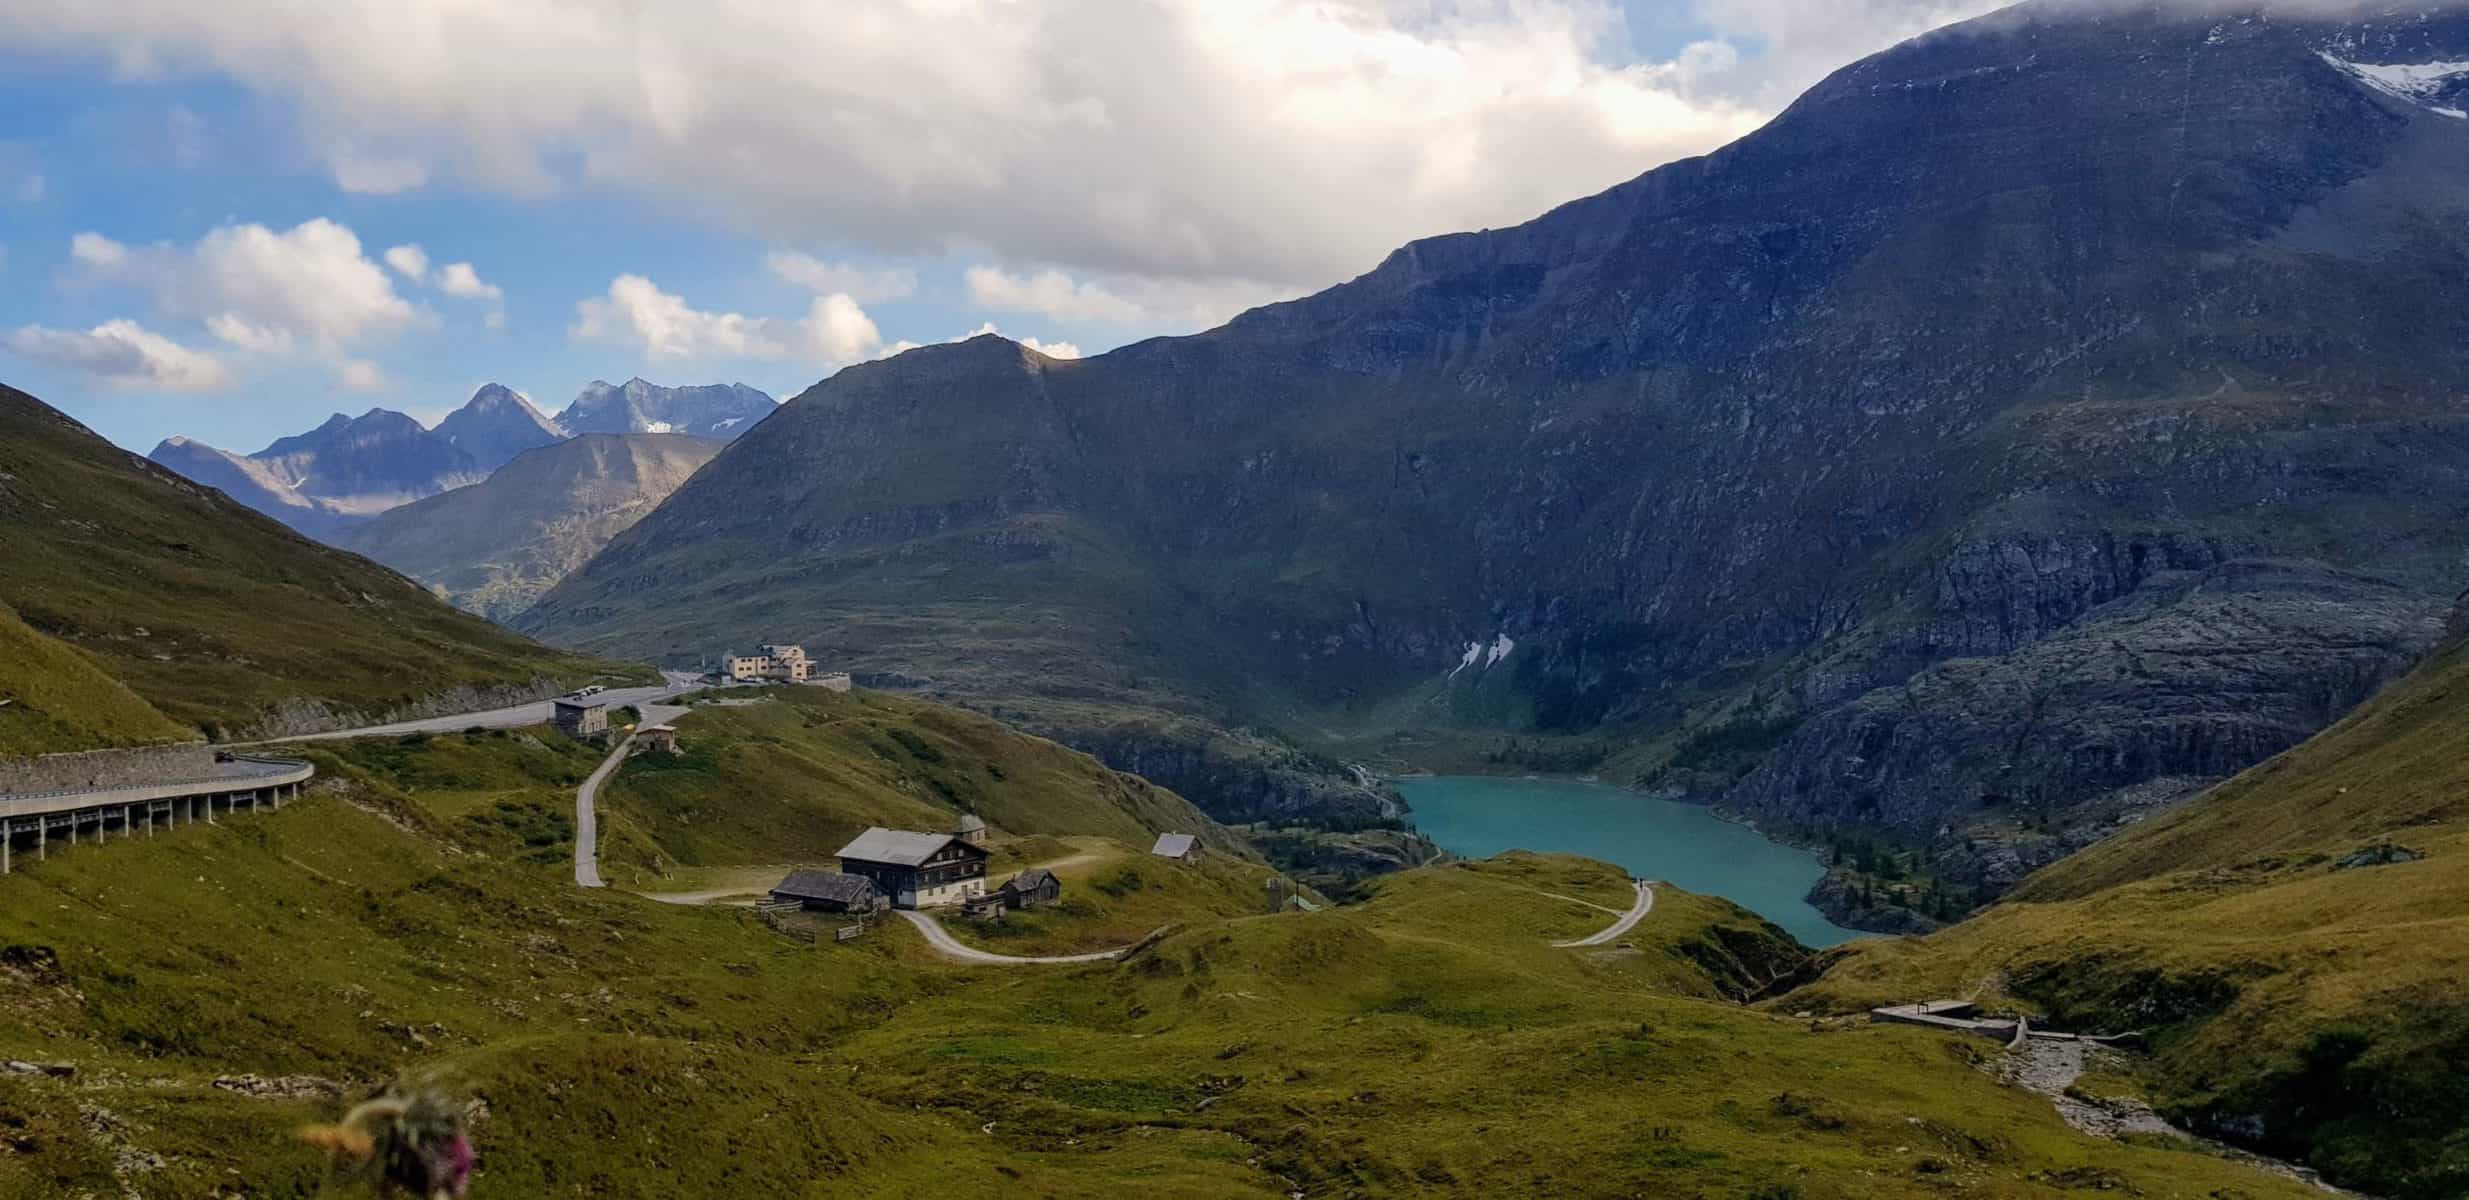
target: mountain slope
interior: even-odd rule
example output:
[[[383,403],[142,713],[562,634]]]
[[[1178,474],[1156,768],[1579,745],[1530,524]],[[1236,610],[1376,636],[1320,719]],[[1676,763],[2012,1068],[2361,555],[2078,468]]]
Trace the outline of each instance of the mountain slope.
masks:
[[[618,386],[592,380],[557,418],[558,425],[571,433],[676,433],[720,439],[734,438],[770,414],[776,406],[771,396],[741,383],[675,387],[653,384],[638,377]]]
[[[0,597],[34,631],[69,645],[165,716],[220,737],[273,728],[326,727],[347,716],[374,716],[443,699],[464,706],[493,693],[535,695],[561,681],[579,681],[626,668],[545,648],[446,606],[395,573],[353,555],[315,544],[213,492],[117,449],[77,423],[22,392],[0,387],[0,540],[7,548]]]
[[[2154,1097],[2171,1116],[2315,1165],[2341,1180],[2386,1196],[2455,1197],[2469,1187],[2469,1009],[2458,983],[2469,976],[2469,763],[2459,751],[2469,720],[2469,641],[2456,639],[2414,674],[2303,745],[2030,877],[2007,901],[1928,939],[1851,944],[1822,979],[1777,1006],[1848,1008],[1991,988],[1983,999],[2052,1015],[2064,1028],[2147,1029],[2156,1050]]]
[[[467,455],[481,472],[492,472],[525,451],[560,442],[568,435],[519,393],[492,382],[479,388],[467,403],[440,421],[431,432]]]
[[[186,437],[176,436],[161,441],[148,455],[149,460],[197,483],[217,489],[250,508],[314,537],[325,538],[352,522],[350,515],[305,494],[267,465]]]
[[[1992,891],[2000,880],[1961,852],[1992,798],[2013,797],[2035,825],[2081,828],[2117,789],[2161,777],[2214,776],[2281,748],[2403,670],[2435,639],[2469,536],[2469,122],[2370,86],[2348,67],[2469,61],[2469,22],[2454,11],[2360,25],[2039,2],[1916,40],[1838,72],[1753,136],[1507,229],[1417,241],[1360,279],[1204,333],[1059,363],[988,343],[933,347],[842,372],[793,401],[536,608],[526,627],[590,646],[676,654],[695,641],[840,630],[862,665],[998,696],[1065,702],[1119,688],[1123,678],[1335,754],[1377,754],[1383,734],[1423,727],[1637,735],[1605,768],[1618,777],[1724,800],[1781,830],[1886,829]],[[1897,739],[1906,680],[1952,659],[1988,661],[2014,697],[2053,696],[2075,666],[2114,680],[2121,699],[2093,716],[2048,703],[1997,729],[1951,721],[1922,737],[1950,762],[1912,812],[1884,814],[1872,747]],[[2168,632],[2259,603],[2266,655],[2205,651],[2170,673],[2137,666]],[[1673,772],[1678,750],[1695,740],[1758,746],[1803,775]],[[2015,737],[2082,765],[2018,788],[1993,748]],[[2224,669],[2269,705],[2203,709]],[[2061,630],[2078,638],[2065,663],[2029,651]]]
[[[81,652],[26,626],[5,604],[0,604],[0,759],[66,751],[142,745],[192,739],[195,733],[164,717]]]
[[[404,505],[336,534],[334,543],[393,567],[434,588],[458,606],[502,621],[522,612],[541,593],[665,499],[721,447],[716,441],[666,434],[588,434],[522,453],[481,482]]]

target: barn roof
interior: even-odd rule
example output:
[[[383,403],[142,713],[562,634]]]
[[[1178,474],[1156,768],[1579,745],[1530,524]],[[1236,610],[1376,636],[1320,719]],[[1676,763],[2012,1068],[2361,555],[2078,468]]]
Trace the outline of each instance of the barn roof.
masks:
[[[1179,859],[1188,856],[1194,848],[1196,839],[1193,835],[1180,833],[1166,833],[1159,836],[1152,850],[1153,855]]]
[[[1041,868],[1032,867],[1021,871],[1003,886],[1015,892],[1026,892],[1036,890],[1048,884],[1057,882],[1056,878],[1051,872]]]
[[[791,873],[771,891],[771,895],[849,903],[857,903],[870,899],[877,889],[867,877],[820,870],[799,870]]]
[[[957,826],[958,832],[965,833],[983,831],[987,828],[986,823],[974,813],[963,815]]]
[[[953,834],[906,831],[871,827],[838,851],[838,857],[906,866],[917,866],[956,840]]]

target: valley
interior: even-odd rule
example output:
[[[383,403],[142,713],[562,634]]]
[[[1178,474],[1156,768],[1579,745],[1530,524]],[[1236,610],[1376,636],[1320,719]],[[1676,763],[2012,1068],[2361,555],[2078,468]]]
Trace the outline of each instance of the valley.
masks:
[[[922,1196],[1378,1198],[2469,1200],[2469,2],[2053,0],[1987,5],[1388,6],[948,5],[901,56],[873,43],[914,14],[871,5],[819,50],[800,21],[579,2],[557,31],[591,60],[532,53],[527,21],[407,0],[394,12],[306,8],[211,37],[113,6],[0,21],[0,52],[170,127],[173,149],[81,99],[26,114],[120,146],[109,205],[93,175],[14,183],[6,305],[57,305],[0,338],[33,393],[0,385],[0,1200]],[[196,212],[284,191],[354,209],[373,241],[328,218],[54,236],[40,223]],[[1456,216],[1331,287],[1276,267],[1382,231],[1389,210]],[[813,383],[783,403],[749,384],[589,383],[555,413],[494,381],[639,372]],[[1342,204],[1291,169],[1262,197],[1286,141],[1369,173]],[[1587,181],[1503,224],[1473,194],[1536,174]],[[237,129],[315,137],[232,176]],[[1240,95],[1237,141],[1211,141],[1218,92]],[[429,72],[490,71],[440,104]],[[1073,176],[1060,220],[1035,176]]]

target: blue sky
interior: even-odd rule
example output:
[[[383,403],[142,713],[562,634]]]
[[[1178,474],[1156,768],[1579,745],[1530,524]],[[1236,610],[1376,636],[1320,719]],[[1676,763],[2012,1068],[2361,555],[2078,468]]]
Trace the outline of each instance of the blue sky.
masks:
[[[433,421],[487,381],[508,383],[553,412],[590,378],[747,382],[785,398],[849,363],[992,326],[1057,354],[1096,353],[1144,336],[1205,329],[1245,307],[1348,279],[1412,236],[1515,220],[1751,129],[1819,71],[1975,5],[1953,0],[1631,0],[1234,0],[1204,5],[1111,0],[1029,7],[998,0],[867,0],[810,9],[731,0],[675,8],[570,0],[473,17],[469,5],[338,0],[302,21],[244,1],[209,8],[156,0],[0,0],[0,375],[139,452],[177,432],[245,452],[339,412],[385,406]],[[443,286],[449,264],[469,264],[458,288]]]

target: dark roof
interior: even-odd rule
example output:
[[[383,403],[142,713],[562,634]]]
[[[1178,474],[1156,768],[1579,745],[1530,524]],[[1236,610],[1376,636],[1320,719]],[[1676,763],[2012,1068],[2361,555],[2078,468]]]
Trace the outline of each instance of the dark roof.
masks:
[[[1059,880],[1051,872],[1041,868],[1032,867],[1021,871],[1005,884],[1003,888],[1017,892],[1027,892],[1037,890],[1049,884],[1053,884],[1059,889]]]
[[[957,840],[954,834],[905,831],[871,827],[838,851],[836,857],[905,866],[918,866]],[[964,848],[981,855],[987,853],[984,849],[962,842]]]
[[[867,877],[820,870],[799,870],[793,872],[771,891],[770,895],[846,903],[860,903],[872,898],[876,893],[875,885]]]

